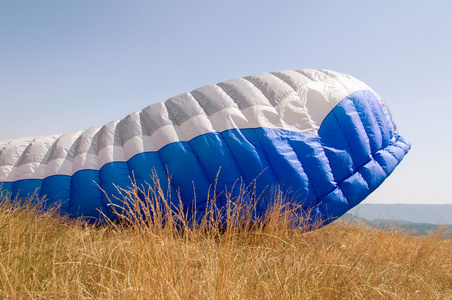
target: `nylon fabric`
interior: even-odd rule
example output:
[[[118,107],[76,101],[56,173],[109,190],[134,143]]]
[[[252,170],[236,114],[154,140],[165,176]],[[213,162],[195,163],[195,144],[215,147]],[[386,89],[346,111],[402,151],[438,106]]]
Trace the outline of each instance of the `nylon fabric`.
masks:
[[[312,222],[320,220],[326,225],[362,201],[388,177],[410,149],[410,143],[400,135],[387,107],[373,90],[353,77],[328,70],[298,70],[277,72],[255,75],[206,86],[152,105],[121,120],[111,122],[102,127],[93,127],[85,131],[0,142],[0,191],[21,200],[35,193],[44,198],[46,207],[58,206],[63,214],[95,221],[115,217],[114,211],[124,209],[122,193],[136,184],[141,190],[137,195],[143,199],[159,184],[174,209],[178,208],[180,199],[186,212],[192,209],[201,217],[211,198],[216,197],[216,206],[223,207],[229,194],[234,199],[240,195],[241,186],[250,187],[244,201],[259,197],[258,214],[263,215],[273,200],[275,189],[279,189],[289,202],[301,205]]]

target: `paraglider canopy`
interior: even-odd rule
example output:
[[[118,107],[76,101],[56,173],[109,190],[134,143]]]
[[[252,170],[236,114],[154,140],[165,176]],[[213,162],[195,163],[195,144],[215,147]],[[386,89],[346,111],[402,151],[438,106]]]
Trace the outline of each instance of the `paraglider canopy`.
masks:
[[[62,213],[75,217],[99,219],[103,216],[114,217],[113,206],[122,207],[120,191],[130,189],[134,183],[145,192],[157,177],[164,195],[176,195],[169,206],[174,207],[181,202],[184,209],[193,209],[199,212],[205,211],[213,187],[217,188],[216,199],[218,207],[224,206],[227,201],[241,196],[238,182],[251,186],[258,197],[257,215],[263,214],[272,202],[272,190],[279,189],[285,200],[310,212],[311,218],[327,224],[363,200],[387,178],[409,150],[410,145],[399,133],[387,107],[376,93],[365,84],[350,76],[327,70],[289,70],[244,77],[206,86],[152,105],[121,120],[111,122],[101,127],[57,135],[34,137],[0,142],[0,174],[1,190],[21,199],[35,193],[46,198],[46,205],[58,204]]]

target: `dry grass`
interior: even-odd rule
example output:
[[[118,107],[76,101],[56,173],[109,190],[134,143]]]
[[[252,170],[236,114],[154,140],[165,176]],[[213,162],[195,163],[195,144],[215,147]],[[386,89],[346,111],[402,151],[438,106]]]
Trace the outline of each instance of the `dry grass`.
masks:
[[[134,210],[122,211],[123,221],[99,226],[88,225],[79,220],[71,221],[56,217],[52,211],[43,212],[32,205],[15,205],[5,197],[0,207],[0,299],[204,299],[452,299],[452,240],[442,238],[441,231],[425,237],[416,237],[397,232],[382,231],[357,224],[336,222],[317,230],[306,232],[300,227],[294,228],[290,223],[291,214],[277,205],[265,221],[253,223],[235,207],[229,207],[227,220],[218,221],[208,214],[199,226],[188,226],[181,213],[176,216],[158,212],[165,211],[165,203],[160,207],[154,202],[147,203],[148,214]],[[129,201],[137,201],[136,190],[123,193]],[[137,214],[145,218],[133,220]]]

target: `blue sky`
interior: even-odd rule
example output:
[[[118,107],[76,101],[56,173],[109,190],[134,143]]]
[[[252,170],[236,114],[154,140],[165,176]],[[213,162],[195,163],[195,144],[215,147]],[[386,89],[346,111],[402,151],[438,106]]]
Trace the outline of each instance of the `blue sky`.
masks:
[[[452,1],[259,1],[120,1],[116,0],[92,1],[0,1],[0,140],[86,129],[91,126],[100,126],[112,120],[120,119],[151,104],[204,85],[253,74],[288,69],[317,68],[329,69],[353,75],[376,90],[390,108],[401,134],[412,142],[412,149],[401,164],[382,186],[368,198],[365,202],[390,203],[452,203],[451,180],[452,161],[449,157],[452,149],[452,130],[450,126],[452,74],[452,32]]]

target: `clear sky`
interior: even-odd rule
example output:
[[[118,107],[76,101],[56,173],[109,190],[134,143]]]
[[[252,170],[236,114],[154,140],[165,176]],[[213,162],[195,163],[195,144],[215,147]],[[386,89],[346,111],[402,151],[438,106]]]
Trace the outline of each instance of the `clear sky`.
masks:
[[[391,110],[401,134],[411,141],[412,149],[401,164],[379,189],[368,198],[365,202],[390,203],[452,203],[452,159],[451,99],[452,79],[452,1],[396,1],[390,0],[368,1],[267,1],[261,0],[195,1],[139,1],[110,0],[96,1],[0,0],[0,140],[86,129],[92,126],[99,126],[155,103],[208,84],[259,73],[290,69],[315,68],[329,69],[349,74],[365,82],[379,93]]]

